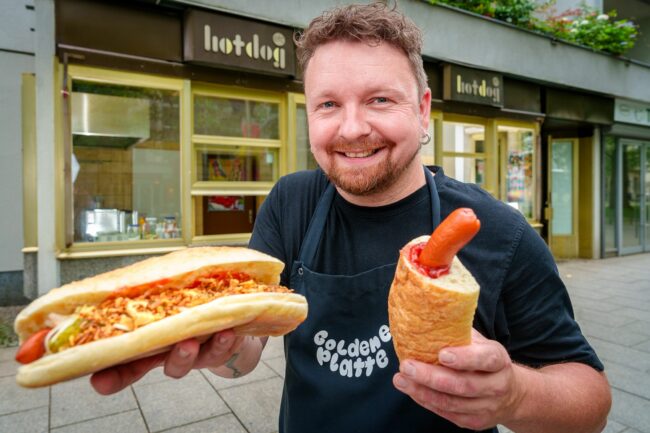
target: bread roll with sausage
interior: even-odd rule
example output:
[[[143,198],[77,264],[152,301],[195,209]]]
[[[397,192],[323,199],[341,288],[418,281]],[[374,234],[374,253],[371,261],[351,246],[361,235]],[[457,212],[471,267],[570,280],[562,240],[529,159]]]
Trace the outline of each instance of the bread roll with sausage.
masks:
[[[479,296],[479,285],[473,277],[456,256],[457,252],[467,244],[476,234],[480,228],[480,222],[470,208],[459,208],[450,214],[434,231],[431,236],[424,236],[414,239],[402,248],[395,275],[389,294],[388,304],[389,324],[396,353],[400,360],[413,359],[432,364],[438,363],[438,353],[443,347],[467,345],[471,343],[472,324]]]
[[[437,278],[432,278],[421,273],[409,258],[411,247],[428,241],[429,236],[423,236],[410,242],[401,250],[395,276],[390,290],[388,302],[389,324],[396,353],[400,361],[407,359],[413,359],[432,364],[438,363],[438,353],[443,347],[467,345],[471,342],[471,332],[473,319],[477,304],[479,292],[479,286],[470,273],[462,264],[458,258],[454,258],[448,273]]]
[[[16,359],[26,364],[19,368],[16,379],[24,387],[41,387],[85,375],[119,364],[164,351],[177,342],[194,337],[204,338],[216,332],[232,328],[237,335],[276,336],[283,335],[295,329],[307,316],[307,303],[305,298],[278,284],[284,264],[275,258],[247,248],[229,247],[199,247],[184,249],[162,256],[147,259],[132,265],[62,286],[37,299],[20,312],[15,321],[15,329],[21,343]]]

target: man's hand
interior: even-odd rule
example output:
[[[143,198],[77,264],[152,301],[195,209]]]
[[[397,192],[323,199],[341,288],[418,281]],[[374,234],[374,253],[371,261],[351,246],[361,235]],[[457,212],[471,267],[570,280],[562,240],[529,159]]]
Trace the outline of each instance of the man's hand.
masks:
[[[395,386],[422,406],[461,427],[477,430],[481,430],[505,423],[512,416],[523,396],[523,389],[518,380],[517,370],[511,360],[505,348],[497,342],[487,339],[473,329],[471,345],[443,349],[439,355],[440,365],[431,365],[411,360],[407,360],[401,363],[400,372],[395,375],[393,381]]]
[[[92,375],[90,379],[91,384],[98,393],[106,395],[115,393],[130,385],[140,379],[149,371],[164,364],[164,373],[168,376],[179,379],[189,373],[192,369],[215,368],[226,364],[241,347],[244,337],[237,337],[232,330],[226,330],[215,334],[201,344],[194,338],[179,342],[169,351],[106,369]]]

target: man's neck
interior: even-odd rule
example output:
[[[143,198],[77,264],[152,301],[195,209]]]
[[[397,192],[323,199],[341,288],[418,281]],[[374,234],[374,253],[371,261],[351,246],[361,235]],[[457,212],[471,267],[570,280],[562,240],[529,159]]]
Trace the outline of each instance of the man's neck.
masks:
[[[423,186],[426,182],[423,166],[419,162],[405,171],[395,183],[386,190],[379,193],[361,196],[348,193],[337,186],[336,188],[338,192],[346,201],[359,206],[374,207],[388,205],[396,202],[408,196]]]

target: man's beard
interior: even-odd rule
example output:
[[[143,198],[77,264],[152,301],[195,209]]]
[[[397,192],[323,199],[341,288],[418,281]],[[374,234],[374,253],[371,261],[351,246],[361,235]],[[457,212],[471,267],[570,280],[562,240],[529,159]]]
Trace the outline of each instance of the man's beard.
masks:
[[[380,163],[370,167],[366,167],[362,169],[350,168],[343,169],[334,162],[325,173],[328,177],[337,187],[350,194],[358,196],[366,196],[384,192],[397,182],[400,177],[418,155],[419,146],[405,163],[401,165],[395,164],[390,157],[394,145],[389,145],[387,149],[388,155]]]

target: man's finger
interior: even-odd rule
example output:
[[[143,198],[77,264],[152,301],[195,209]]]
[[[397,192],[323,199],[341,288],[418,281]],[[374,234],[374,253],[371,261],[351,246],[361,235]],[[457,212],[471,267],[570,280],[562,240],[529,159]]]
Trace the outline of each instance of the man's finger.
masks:
[[[240,350],[245,337],[235,335],[234,331],[230,330],[225,330],[214,335],[201,346],[201,350],[195,364],[195,368],[216,368],[226,364]]]
[[[126,364],[120,365],[94,373],[90,378],[90,382],[93,387],[99,394],[106,395],[115,393],[123,389],[139,379],[152,369],[162,364],[168,354],[162,353],[153,356],[137,360]]]
[[[168,376],[174,378],[180,378],[185,376],[193,368],[195,360],[199,352],[200,346],[198,342],[193,338],[177,343],[169,353],[165,362],[164,373]]]
[[[510,363],[510,359],[505,350],[498,342],[489,340],[475,341],[469,346],[450,347],[442,349],[439,354],[439,361],[441,365],[457,370],[471,371],[494,372],[500,371]]]

